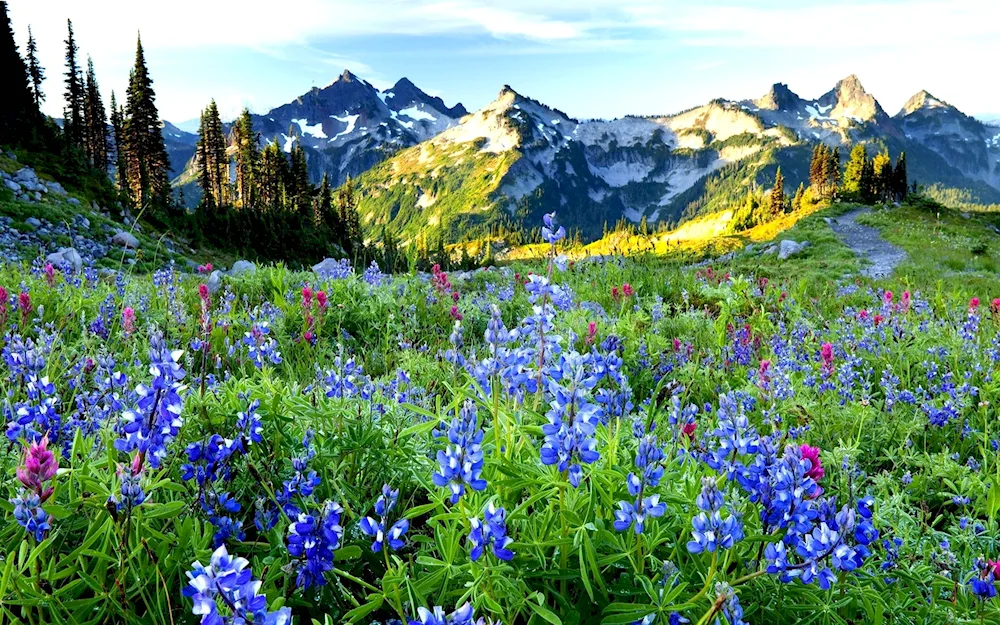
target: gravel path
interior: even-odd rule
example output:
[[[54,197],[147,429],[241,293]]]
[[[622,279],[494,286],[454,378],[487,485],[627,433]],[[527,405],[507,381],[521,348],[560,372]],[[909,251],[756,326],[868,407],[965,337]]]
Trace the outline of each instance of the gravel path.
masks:
[[[829,218],[827,222],[835,233],[860,257],[869,261],[870,265],[861,270],[863,275],[874,278],[886,277],[891,274],[896,266],[906,258],[906,252],[885,240],[875,228],[857,223],[856,218],[869,212],[871,208],[859,208],[835,218]]]

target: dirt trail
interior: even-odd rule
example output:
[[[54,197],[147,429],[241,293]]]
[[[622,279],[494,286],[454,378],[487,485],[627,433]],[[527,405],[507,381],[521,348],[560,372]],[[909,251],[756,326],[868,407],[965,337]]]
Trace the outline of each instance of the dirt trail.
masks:
[[[900,262],[906,258],[906,252],[883,238],[876,228],[857,223],[856,218],[870,212],[871,208],[859,208],[834,218],[829,218],[827,222],[835,233],[860,257],[869,261],[870,265],[862,269],[862,274],[869,277],[878,278],[889,276]]]

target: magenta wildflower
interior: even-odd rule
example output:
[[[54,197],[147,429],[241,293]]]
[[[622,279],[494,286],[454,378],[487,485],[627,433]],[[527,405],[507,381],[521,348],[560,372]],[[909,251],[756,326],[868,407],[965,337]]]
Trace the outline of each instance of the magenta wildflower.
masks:
[[[58,469],[58,461],[54,454],[48,449],[48,437],[46,434],[39,442],[30,444],[25,454],[22,466],[18,467],[16,471],[17,479],[27,488],[33,491],[43,502],[51,496],[54,488],[45,486],[45,482],[53,479]]]
[[[804,474],[813,480],[818,483],[824,477],[825,471],[821,463],[820,456],[820,452],[819,448],[813,447],[806,444],[802,444],[800,450],[803,458],[809,461],[811,465],[810,469]]]

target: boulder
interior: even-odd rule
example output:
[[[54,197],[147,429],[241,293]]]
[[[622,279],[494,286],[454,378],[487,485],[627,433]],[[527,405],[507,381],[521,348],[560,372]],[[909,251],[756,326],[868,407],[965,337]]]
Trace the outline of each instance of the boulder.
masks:
[[[14,176],[14,180],[20,183],[28,183],[37,184],[38,182],[37,174],[30,167],[26,167],[19,170]]]
[[[21,187],[18,183],[14,181],[9,179],[4,179],[4,185],[14,193],[18,193],[21,191]]]
[[[325,258],[325,259],[311,268],[316,273],[322,275],[327,275],[338,270],[340,266],[340,262],[338,260],[331,258]]]
[[[246,273],[253,273],[256,269],[254,263],[246,260],[238,260],[233,265],[229,273],[234,276],[240,275]]]
[[[68,263],[73,266],[75,272],[78,273],[82,270],[82,259],[75,248],[69,247],[67,248],[61,248],[56,252],[50,254],[46,257],[46,261],[53,264],[56,267],[61,267],[64,263]]]
[[[111,243],[127,248],[139,248],[139,241],[135,236],[128,232],[119,230],[112,238]]]
[[[67,201],[69,203],[78,206],[82,205],[81,204],[80,200],[74,197],[70,197]]]
[[[777,253],[777,245],[771,244],[761,251],[761,255],[771,255]]]
[[[208,280],[207,280],[206,284],[210,293],[215,293],[220,289],[221,285],[222,276],[220,270],[214,270],[210,275]]]
[[[40,220],[34,217],[30,217],[25,220],[25,223],[35,228],[39,228],[43,225]]]
[[[46,185],[49,192],[58,195],[66,197],[67,193],[60,183],[56,182],[47,182]]]
[[[77,214],[75,218],[77,222],[82,228],[86,229],[90,229],[90,223],[89,219],[82,215]]]
[[[779,243],[778,250],[778,260],[784,260],[801,252],[809,246],[809,242],[797,242],[793,240],[784,240]]]

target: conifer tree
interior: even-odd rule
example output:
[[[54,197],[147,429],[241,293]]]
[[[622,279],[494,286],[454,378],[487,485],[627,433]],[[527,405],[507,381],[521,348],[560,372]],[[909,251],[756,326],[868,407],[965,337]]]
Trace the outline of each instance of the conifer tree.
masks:
[[[85,151],[86,132],[84,118],[84,107],[85,89],[81,71],[77,59],[78,47],[75,39],[72,22],[67,19],[68,35],[65,41],[66,49],[64,81],[65,85],[64,97],[65,101],[64,110],[63,130],[68,146]]]
[[[121,106],[117,103],[115,94],[112,92],[110,101],[111,115],[111,127],[115,158],[116,180],[117,187],[120,194],[124,194],[129,187],[127,183],[127,169],[124,146],[124,112]]]
[[[829,176],[827,180],[831,193],[838,188],[840,181],[840,154],[839,147],[835,147],[829,154],[829,161],[830,165],[829,170]]]
[[[248,109],[244,109],[242,113],[235,123],[233,130],[234,142],[236,149],[235,155],[236,167],[235,175],[236,191],[238,195],[238,205],[247,209],[255,207],[256,197],[254,190],[256,182],[256,175],[259,165],[259,133],[255,132],[251,115]]]
[[[891,160],[887,152],[881,152],[875,156],[872,162],[872,183],[871,196],[873,200],[883,202],[888,201],[892,193],[893,177],[893,170]]]
[[[903,201],[906,197],[908,189],[908,185],[906,163],[906,156],[905,152],[901,152],[898,156],[893,174],[893,197],[895,201]]]
[[[165,210],[170,202],[170,189],[168,177],[169,162],[161,130],[161,124],[155,102],[155,95],[149,75],[140,38],[137,42],[136,58],[128,89],[124,126],[124,141],[127,179],[129,186],[129,199],[134,206],[143,207],[150,205]]]
[[[261,153],[260,164],[260,179],[255,191],[259,196],[259,200],[262,210],[274,212],[283,207],[284,183],[287,177],[288,166],[284,154],[279,147],[276,142],[268,142]]]
[[[202,112],[196,154],[199,173],[199,185],[202,190],[203,203],[207,206],[221,207],[228,204],[229,174],[229,160],[223,128],[217,105],[213,99],[208,107]]]
[[[29,37],[26,50],[26,60],[28,68],[28,74],[31,85],[32,96],[34,100],[36,108],[40,108],[41,103],[46,99],[41,89],[41,84],[45,77],[44,69],[40,64],[37,58],[37,43],[33,36],[30,25],[28,28]]]
[[[106,171],[108,166],[108,148],[107,115],[99,90],[92,60],[88,57],[88,67],[86,75],[84,115],[85,135],[85,153],[89,163],[94,167],[102,171]]]
[[[784,181],[780,166],[779,165],[775,177],[775,181],[770,194],[770,206],[772,214],[776,215],[784,212],[785,206]]]
[[[793,212],[798,211],[802,208],[802,203],[804,195],[805,189],[804,184],[800,183],[792,200],[791,207]]]
[[[2,90],[0,97],[0,144],[20,144],[28,142],[32,139],[39,119],[39,114],[29,87],[28,69],[18,51],[14,36],[13,29],[7,13],[7,2],[0,2],[0,83]]]
[[[343,225],[343,247],[350,257],[357,258],[362,251],[363,243],[359,217],[357,212],[352,179],[348,178],[338,191],[337,200],[337,207],[340,221]],[[439,241],[441,247],[443,252],[443,244]]]
[[[861,174],[859,182],[859,189],[860,199],[864,202],[870,204],[875,201],[875,185],[873,163],[871,159],[866,158],[862,166]]]
[[[845,194],[855,199],[862,199],[866,192],[866,186],[870,186],[870,171],[866,176],[865,172],[866,166],[870,169],[870,164],[868,160],[866,150],[864,144],[858,143],[852,149],[843,176],[843,190]]]
[[[296,141],[291,152],[291,165],[289,183],[289,197],[291,205],[289,209],[297,213],[304,214],[311,205],[312,188],[309,182],[308,167],[306,155],[300,141]]]
[[[822,155],[825,144],[819,144],[813,147],[812,156],[810,161],[809,178],[810,186],[817,190],[819,190],[824,182],[822,175]]]

